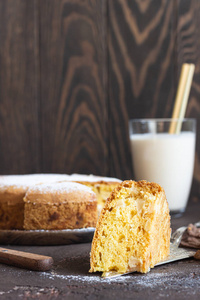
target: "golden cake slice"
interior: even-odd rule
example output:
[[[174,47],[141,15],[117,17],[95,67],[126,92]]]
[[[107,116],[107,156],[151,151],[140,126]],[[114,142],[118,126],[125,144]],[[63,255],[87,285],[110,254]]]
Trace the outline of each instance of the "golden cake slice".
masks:
[[[104,206],[97,224],[92,244],[90,263],[90,272],[94,272],[98,271],[105,272],[114,271],[120,273],[135,271],[146,273],[160,261],[169,255],[170,247],[170,233],[171,235],[169,209],[164,190],[157,184],[144,181],[134,182],[136,181],[124,181],[114,190]]]

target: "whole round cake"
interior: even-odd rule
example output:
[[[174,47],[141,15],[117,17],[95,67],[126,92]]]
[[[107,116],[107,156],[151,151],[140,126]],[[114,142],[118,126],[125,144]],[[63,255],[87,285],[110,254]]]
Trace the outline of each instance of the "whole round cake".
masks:
[[[25,204],[24,199],[26,194],[28,190],[38,184],[42,184],[46,183],[51,185],[56,182],[73,182],[81,184],[88,187],[92,191],[96,194],[98,210],[99,214],[107,198],[110,194],[113,189],[120,183],[120,180],[115,178],[106,177],[91,175],[73,174],[69,175],[65,174],[27,174],[25,175],[4,175],[0,176],[0,229],[24,229],[24,222],[25,214],[24,216]],[[41,229],[36,227],[35,227],[35,229]],[[84,191],[82,195],[85,195]],[[55,222],[50,224],[56,224]],[[51,229],[55,229],[58,227],[54,228]],[[70,204],[73,206],[74,204]]]

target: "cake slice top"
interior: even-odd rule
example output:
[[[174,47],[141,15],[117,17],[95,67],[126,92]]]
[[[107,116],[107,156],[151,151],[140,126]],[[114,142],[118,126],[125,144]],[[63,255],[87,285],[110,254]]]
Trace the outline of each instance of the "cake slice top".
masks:
[[[117,212],[120,207],[124,207],[130,203],[127,202],[131,201],[131,204],[136,207],[136,212],[140,215],[153,212],[153,209],[156,213],[161,207],[161,201],[156,201],[157,197],[162,197],[166,198],[164,190],[159,184],[152,182],[148,182],[144,180],[136,182],[137,181],[127,180],[118,185],[113,191],[110,196],[102,212],[101,219],[103,216],[107,211],[107,210],[115,208]],[[165,205],[162,210],[168,211],[168,205]]]

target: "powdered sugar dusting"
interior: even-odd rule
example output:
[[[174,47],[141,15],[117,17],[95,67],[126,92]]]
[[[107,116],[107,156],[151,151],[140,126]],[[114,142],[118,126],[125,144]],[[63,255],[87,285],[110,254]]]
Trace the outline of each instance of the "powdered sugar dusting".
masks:
[[[39,193],[43,193],[41,194],[50,193],[61,193],[68,192],[66,193],[78,191],[82,192],[86,192],[91,194],[95,194],[94,193],[91,188],[81,184],[73,182],[64,181],[62,182],[52,182],[50,185],[49,183],[39,184],[32,187],[28,189],[27,196],[29,192],[30,193],[34,193],[32,192]]]
[[[22,175],[10,175],[0,176],[0,187],[5,187],[12,186],[17,187],[26,188],[36,185],[34,184],[45,183],[49,183],[64,180],[69,180],[70,176],[65,174],[26,174]]]
[[[92,274],[88,273],[88,275],[73,275],[69,274],[67,275],[59,274],[54,271],[52,271],[49,273],[45,272],[41,273],[41,276],[48,277],[48,279],[53,280],[58,279],[70,281],[86,282],[97,283],[108,283],[112,284],[112,283],[117,281],[118,282],[127,280],[128,277],[130,278],[130,276],[122,276],[116,278],[112,278],[112,280],[108,279],[102,278],[100,274],[96,275],[97,274]]]
[[[113,182],[120,182],[122,181],[116,178],[108,177],[107,177],[92,175],[93,174],[88,175],[82,174],[77,174],[75,173],[70,175],[70,180],[73,181],[83,181],[96,182],[100,181]]]
[[[120,182],[122,181],[116,178],[97,176],[93,175],[77,174],[70,174],[72,175],[64,174],[48,174],[43,173],[41,174],[35,174],[13,175],[6,175],[0,176],[0,185],[1,189],[6,188],[12,186],[18,188],[22,188],[26,189],[33,186],[37,184],[48,183],[56,182],[61,181],[84,181],[93,182],[104,181],[108,182],[111,181],[116,182]]]
[[[94,273],[90,274],[90,273],[82,275],[74,274],[68,274],[64,275],[57,272],[53,270],[49,273],[44,273],[46,272],[41,273],[41,276],[48,277],[48,279],[53,280],[59,279],[63,280],[67,280],[67,281],[72,283],[76,282],[89,283],[111,284],[115,282],[127,282],[131,281],[132,282],[134,280],[135,285],[143,286],[148,287],[158,286],[158,285],[163,283],[163,280],[166,276],[166,281],[170,279],[171,275],[164,271],[162,274],[158,273],[150,272],[147,274],[143,274],[134,272],[129,275],[124,275],[116,277],[110,278],[105,278],[101,277],[101,273]]]
[[[196,285],[200,281],[198,276],[194,277],[187,275],[187,282],[184,275],[185,275],[184,271],[179,270],[178,272],[174,270],[173,272],[166,269],[162,269],[162,273],[158,270],[155,269],[150,271],[150,272],[146,274],[136,273],[132,273],[129,275],[123,275],[118,277],[110,278],[102,278],[100,273],[95,273],[89,274],[91,273],[81,275],[75,274],[65,274],[67,275],[59,274],[54,270],[49,273],[43,272],[41,274],[42,277],[46,277],[51,280],[55,280],[57,279],[64,280],[72,284],[78,282],[89,284],[94,284],[96,283],[109,285],[115,283],[126,283],[126,284],[134,282],[134,287],[151,288],[151,289],[159,286],[161,291],[162,289],[166,292],[166,281],[168,285],[174,285],[175,278],[178,278],[178,283],[182,282],[184,284],[180,286],[187,290],[196,280]],[[195,271],[198,273],[198,264]]]

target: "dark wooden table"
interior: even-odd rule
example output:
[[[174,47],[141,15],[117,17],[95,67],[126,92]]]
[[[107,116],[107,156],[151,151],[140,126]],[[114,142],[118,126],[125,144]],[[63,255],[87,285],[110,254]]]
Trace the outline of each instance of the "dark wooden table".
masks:
[[[87,243],[85,244],[79,244],[60,246],[2,246],[8,248],[40,254],[51,256],[54,258],[54,265],[52,271],[42,272],[31,271],[1,264],[0,267],[0,299],[83,299],[163,299],[200,299],[200,262],[193,259],[188,259],[153,268],[148,274],[143,274],[133,273],[129,275],[110,280],[101,279],[100,274],[89,274],[89,256],[91,244]],[[186,213],[181,217],[176,219],[172,219],[172,229],[174,230],[180,226],[196,222],[200,219],[200,203],[191,203],[188,207]]]

